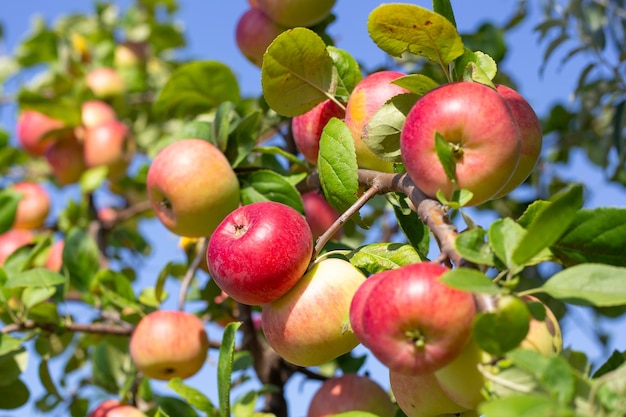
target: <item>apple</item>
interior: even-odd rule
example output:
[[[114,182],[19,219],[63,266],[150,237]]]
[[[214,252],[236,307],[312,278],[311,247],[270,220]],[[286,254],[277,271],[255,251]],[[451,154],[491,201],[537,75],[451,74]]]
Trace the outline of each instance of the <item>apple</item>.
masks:
[[[49,195],[45,188],[38,183],[29,181],[22,181],[12,185],[11,188],[23,195],[18,204],[15,219],[13,224],[13,228],[18,229],[36,229],[42,227],[50,211],[51,205],[51,200]]]
[[[309,111],[301,115],[292,118],[292,133],[295,145],[302,155],[311,165],[317,165],[319,150],[319,142],[324,128],[328,122],[333,116],[343,120],[345,116],[345,108],[333,101],[329,99],[320,103]]]
[[[367,302],[370,293],[378,280],[385,277],[383,274],[373,274],[368,277],[365,282],[362,283],[352,299],[349,314],[350,327],[352,332],[357,335],[363,333],[363,309]]]
[[[309,405],[307,417],[330,417],[342,413],[352,411],[360,411],[372,413],[379,417],[394,417],[396,413],[396,407],[391,400],[389,394],[377,383],[368,377],[350,373],[327,379],[314,394]]]
[[[543,308],[545,312],[545,316],[543,320],[539,320],[531,316],[528,334],[518,347],[533,350],[547,356],[558,354],[562,351],[563,345],[563,341],[561,329],[557,318],[550,308],[535,297],[530,295],[526,295],[521,298],[528,304],[532,304],[535,307]]]
[[[106,400],[99,404],[89,415],[89,417],[146,417],[146,415],[138,409],[130,405],[126,404],[121,404],[118,400],[109,399],[111,400]]]
[[[240,195],[238,179],[225,155],[210,142],[199,139],[183,139],[170,144],[159,152],[150,165],[147,175],[147,186],[148,198],[157,217],[167,229],[180,236],[195,237],[210,236],[221,221],[232,211],[238,207]]]
[[[169,380],[176,377],[184,379],[196,374],[204,365],[209,347],[209,340],[202,320],[193,314],[181,311],[157,310],[147,315],[140,320],[133,332],[130,340],[129,349],[132,360],[139,371],[146,377],[159,380]]]
[[[212,278],[218,286],[238,302],[250,305],[261,305],[276,300],[289,291],[304,274],[311,260],[313,245],[311,231],[304,217],[290,206],[278,202],[264,201],[241,206],[224,218],[209,240],[207,252],[207,262]]]
[[[322,194],[316,190],[313,190],[302,194],[302,198],[304,207],[305,218],[312,232],[313,240],[315,240],[328,230],[340,215],[326,200]],[[333,238],[338,239],[342,236],[342,229],[339,229],[333,236]]]
[[[397,95],[410,92],[403,88],[391,82],[406,75],[402,72],[392,71],[380,71],[368,75],[359,82],[349,96],[346,107],[345,122],[349,129],[354,140],[358,165],[363,168],[387,172],[393,172],[393,164],[377,157],[362,140],[363,130],[380,107],[390,99]]]
[[[121,95],[125,90],[125,83],[122,77],[114,68],[108,67],[100,67],[89,71],[86,76],[85,80],[86,84],[91,90],[97,98],[108,98]]]
[[[54,135],[45,136],[53,131],[64,127],[64,123],[61,121],[34,110],[25,110],[20,113],[17,123],[16,132],[18,140],[22,148],[28,153],[33,156],[42,156],[47,148],[53,143],[55,139]]]
[[[449,269],[436,263],[421,262],[374,274],[376,281],[371,288],[365,287],[366,294],[364,298],[354,304],[356,310],[350,312],[350,319],[353,331],[364,346],[368,348],[383,364],[394,371],[414,375],[434,372],[451,362],[464,348],[470,340],[475,312],[475,303],[471,293],[457,290],[443,284],[437,279]],[[358,300],[361,296],[357,293],[354,298]]]
[[[263,56],[271,42],[287,28],[278,24],[271,19],[259,8],[249,8],[239,19],[236,26],[235,36],[237,45],[242,54],[252,63],[258,67],[262,67]]]
[[[34,240],[34,235],[31,230],[19,229],[11,229],[0,235],[0,266],[3,265],[7,258],[18,249],[33,242]]]
[[[350,304],[355,292],[366,279],[362,273],[348,261],[336,258],[325,258],[315,263],[290,291],[277,300],[264,305],[262,311],[262,327],[266,338],[271,347],[285,360],[299,366],[319,366],[348,352],[359,344],[359,340],[347,329]]]
[[[104,123],[110,122],[116,120],[117,116],[115,110],[107,103],[101,100],[89,100],[82,103],[81,108],[82,125],[86,128],[92,128]]]
[[[470,82],[457,82],[443,85],[430,91],[420,98],[412,108],[407,116],[400,138],[402,160],[410,177],[420,190],[429,196],[435,197],[438,190],[442,191],[447,198],[451,198],[454,185],[446,175],[435,148],[435,133],[441,134],[452,150],[456,163],[457,188],[467,189],[474,194],[468,205],[477,205],[495,197],[506,185],[517,167],[520,156],[521,137],[519,128],[508,105],[496,90],[480,83]]]
[[[331,10],[335,3],[335,0],[257,0],[256,3],[258,8],[262,10],[273,20],[284,26],[291,27],[308,27],[320,22],[330,14]]]
[[[55,272],[59,272],[61,270],[63,262],[62,260],[62,256],[64,245],[64,240],[61,239],[55,242],[50,248],[47,255],[46,261],[44,266],[48,269]]]
[[[126,41],[116,46],[114,53],[114,64],[116,68],[133,68],[142,65],[147,59],[149,54],[148,50],[149,46],[147,42]]]
[[[520,158],[516,169],[504,188],[497,193],[493,198],[499,198],[509,193],[522,183],[530,174],[534,168],[540,156],[542,145],[542,126],[535,112],[528,102],[516,91],[504,85],[496,85],[496,90],[504,100],[511,111],[520,131],[521,138],[520,151]]]
[[[44,155],[58,184],[62,186],[77,182],[80,178],[83,172],[87,169],[83,157],[83,145],[74,136],[70,136],[59,139],[45,151]]]
[[[85,165],[89,168],[100,166],[107,166],[109,170],[109,177],[114,178],[122,176],[125,172],[133,153],[130,142],[128,127],[123,122],[116,120],[112,120],[87,129],[86,128],[84,139],[83,148]]]

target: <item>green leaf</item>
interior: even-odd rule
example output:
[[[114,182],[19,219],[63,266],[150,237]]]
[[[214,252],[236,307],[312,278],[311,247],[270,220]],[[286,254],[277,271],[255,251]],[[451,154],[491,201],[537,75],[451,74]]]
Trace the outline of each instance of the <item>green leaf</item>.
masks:
[[[522,227],[510,218],[502,218],[493,222],[490,227],[488,232],[489,242],[493,251],[497,257],[508,269],[515,270],[517,266],[512,259],[513,250],[518,247],[518,242],[520,242],[526,232]]]
[[[24,343],[24,339],[18,339],[10,335],[0,333],[0,357],[16,352],[23,350],[22,344]]]
[[[290,206],[301,213],[305,212],[301,196],[294,185],[281,175],[273,171],[267,170],[258,170],[240,177],[242,203],[245,205],[260,201],[273,201],[282,203]]]
[[[451,182],[455,183],[457,182],[456,175],[456,165],[457,161],[450,143],[438,132],[435,132],[435,149],[437,153],[438,158],[441,163],[446,175]]]
[[[366,271],[370,274],[392,269],[395,269],[405,265],[421,262],[424,260],[413,246],[407,244],[393,243],[376,243],[359,247],[348,254],[347,257],[351,264],[358,268]]]
[[[58,52],[57,48],[59,43],[59,38],[57,34],[46,26],[45,22],[40,16],[33,22],[33,30],[26,40],[22,41],[19,45],[15,53],[20,65],[27,67],[33,66],[45,62],[55,62],[58,58]]]
[[[333,417],[379,417],[379,415],[368,412],[362,411],[349,411],[347,412],[340,413],[338,414],[334,414]]]
[[[368,29],[370,36],[377,46],[392,56],[399,57],[405,52],[409,52],[413,54],[423,56],[436,63],[446,65],[462,54],[464,50],[462,41],[454,25],[446,17],[420,6],[405,4],[384,4],[379,6],[370,13],[368,21]]]
[[[0,378],[0,386],[8,386],[19,378],[22,373],[26,370],[28,362],[28,353],[23,347],[4,355],[0,356],[0,374],[3,378]]]
[[[173,117],[188,118],[211,111],[221,103],[227,101],[238,102],[240,98],[239,86],[236,77],[230,68],[222,63],[214,61],[197,61],[182,65],[173,72],[159,93],[154,103],[154,112],[164,118],[169,118]]]
[[[525,303],[517,297],[509,295],[504,295],[497,300],[496,310],[492,312],[478,313],[473,324],[473,331],[474,339],[480,348],[486,352],[497,356],[501,356],[518,346],[523,341],[527,334],[529,329],[530,313]]]
[[[428,253],[430,246],[430,231],[415,211],[410,209],[407,205],[402,196],[398,196],[399,203],[393,205],[395,216],[400,228],[410,244],[417,249],[418,253],[425,255]],[[390,198],[393,196],[388,194],[387,197]]]
[[[218,367],[218,391],[220,410],[222,417],[228,417],[231,415],[230,410],[230,396],[231,382],[235,344],[236,333],[242,322],[232,322],[225,327],[220,348]]]
[[[205,140],[211,142],[217,146],[217,141],[214,140],[212,129],[212,123],[207,121],[199,120],[195,120],[190,122],[183,125],[181,129],[177,132],[176,137],[180,139],[191,138],[196,138]]]
[[[298,27],[282,32],[269,46],[264,56],[262,67],[262,87],[265,100],[272,109],[283,116],[291,117],[303,114],[334,94],[336,87],[337,71],[322,38],[310,29]]]
[[[506,291],[493,282],[494,281],[479,271],[467,268],[457,268],[447,272],[440,277],[440,280],[447,285],[456,289],[476,293],[488,294],[491,295],[502,294]]]
[[[227,414],[220,414],[219,412],[209,398],[199,390],[185,384],[183,382],[181,378],[177,377],[172,379],[168,382],[167,386],[173,390],[185,400],[190,405],[204,412],[210,416],[227,416]]]
[[[452,6],[449,0],[433,0],[432,5],[433,3],[433,11],[445,17],[456,27],[456,22]]]
[[[237,126],[240,119],[240,117],[236,110],[236,106],[235,103],[229,101],[220,104],[217,108],[213,122],[211,125],[212,135],[215,144],[221,151],[225,152],[227,148],[229,136]]]
[[[227,148],[225,153],[234,169],[244,162],[252,150],[256,145],[258,137],[258,130],[259,126],[262,121],[262,115],[260,111],[256,111],[248,114],[240,120],[228,138]]]
[[[22,197],[22,194],[11,188],[6,188],[0,192],[0,234],[4,233],[12,228],[16,215],[18,204]]]
[[[484,80],[470,77],[470,80],[481,82],[487,85],[493,86],[492,80],[493,80],[497,73],[497,64],[494,59],[484,52],[478,51],[473,51],[467,48],[465,48],[464,54],[456,60],[456,78],[461,79],[469,70],[471,74],[474,70],[472,65],[476,67],[484,78]]]
[[[392,83],[404,88],[417,95],[422,96],[428,92],[438,87],[439,85],[436,81],[429,77],[425,75],[421,74],[412,74],[403,76],[391,82]]]
[[[483,265],[495,266],[495,255],[490,245],[485,240],[487,233],[487,231],[481,228],[473,228],[460,233],[455,240],[455,248],[463,258],[473,263]]]
[[[26,404],[30,397],[30,393],[28,388],[21,380],[17,379],[10,384],[5,386],[0,386],[0,409],[9,410],[18,408]]]
[[[128,367],[128,353],[122,351],[105,339],[96,345],[93,349],[91,357],[92,371],[94,384],[111,393],[117,393],[120,388],[124,383],[127,377]]]
[[[551,204],[542,209],[528,226],[526,235],[522,238],[512,255],[512,261],[518,265],[522,265],[526,263],[533,257],[545,249],[556,243],[574,220],[577,212],[582,207],[583,201],[583,190],[581,185],[576,184],[558,193],[550,199]]]
[[[546,395],[534,394],[515,394],[510,396],[502,398],[497,398],[480,404],[478,410],[481,415],[503,417],[544,417],[548,416],[553,417],[574,417],[573,412],[567,407],[560,405],[557,400]]]
[[[58,390],[51,376],[49,366],[49,361],[43,357],[40,362],[38,371],[39,375],[39,379],[41,383],[46,390],[47,393],[52,395],[59,399],[61,398]]]
[[[80,180],[81,189],[84,194],[88,194],[93,192],[99,188],[103,184],[107,178],[108,172],[108,166],[98,166],[87,170],[81,175]]]
[[[65,122],[68,127],[54,130],[49,132],[48,135],[58,135],[63,132],[72,133],[74,127],[80,125],[82,121],[80,106],[78,106],[75,99],[69,96],[57,97],[52,101],[49,96],[40,93],[22,89],[19,93],[18,98],[19,106],[21,110],[29,109],[38,111],[51,117]]]
[[[284,158],[292,164],[301,166],[302,168],[306,168],[307,164],[303,161],[293,154],[286,151],[282,148],[277,146],[263,146],[259,147],[255,147],[251,151],[269,155],[275,155],[280,156]]]
[[[337,71],[337,88],[334,95],[342,101],[346,102],[350,94],[354,88],[363,77],[363,76],[358,63],[347,51],[331,46],[327,46],[327,50]]]
[[[99,251],[96,243],[84,229],[74,228],[66,236],[62,255],[64,268],[69,272],[70,282],[77,290],[87,292],[93,277],[99,268]]]
[[[3,287],[8,288],[31,287],[51,287],[57,285],[64,284],[67,282],[67,278],[60,274],[44,268],[35,268],[11,275]]]
[[[198,417],[198,413],[188,404],[180,398],[166,396],[162,395],[158,395],[153,398],[154,402],[158,405],[158,409],[163,417],[172,416]]]
[[[591,305],[599,307],[605,307],[626,305],[626,268],[606,265],[589,263],[578,265],[562,270],[547,280],[538,290],[568,303],[580,305]]]
[[[56,292],[56,287],[49,286],[47,287],[32,286],[32,287],[26,287],[22,293],[21,298],[22,302],[27,309],[29,309],[45,301],[50,299]]]

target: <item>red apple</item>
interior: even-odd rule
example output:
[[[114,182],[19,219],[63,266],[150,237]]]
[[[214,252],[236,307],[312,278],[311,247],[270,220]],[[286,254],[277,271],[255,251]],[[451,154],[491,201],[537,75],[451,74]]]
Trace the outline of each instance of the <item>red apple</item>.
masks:
[[[181,311],[175,311],[157,310],[142,318],[132,333],[129,348],[131,357],[136,367],[146,377],[159,380],[167,380],[177,377],[184,379],[196,374],[204,365],[209,347],[209,340],[202,320],[195,315]]]
[[[216,284],[238,302],[251,305],[261,305],[278,299],[290,290],[302,276],[308,267],[312,255],[313,243],[310,229],[304,218],[299,212],[287,205],[275,202],[268,201],[254,203],[240,207],[228,215],[217,228],[209,240],[207,255],[207,261],[211,275]]]
[[[157,217],[169,230],[180,236],[197,237],[210,236],[221,221],[239,205],[239,182],[228,160],[219,149],[207,141],[199,139],[183,139],[173,143],[160,151],[150,165],[147,176],[147,184],[148,198]]]
[[[352,299],[349,313],[350,327],[352,332],[357,335],[363,333],[363,309],[367,302],[369,295],[376,283],[380,278],[384,278],[384,275],[378,274],[373,274],[368,277],[365,282],[362,283]]]
[[[313,109],[292,119],[292,133],[295,145],[300,152],[309,163],[313,165],[317,165],[319,150],[319,142],[324,128],[328,122],[333,116],[342,119],[345,117],[345,109],[332,100],[328,99],[315,106]]]
[[[349,96],[346,108],[345,122],[353,137],[355,145],[358,165],[362,168],[377,170],[385,172],[393,172],[393,164],[377,157],[362,140],[363,130],[383,104],[396,95],[410,92],[409,91],[391,82],[407,74],[395,71],[379,71],[364,77],[355,87]]]
[[[46,259],[45,268],[55,272],[60,272],[63,263],[62,259],[62,255],[64,246],[64,240],[57,240],[50,248]]]
[[[66,137],[58,140],[46,150],[44,155],[58,184],[62,186],[77,182],[86,168],[83,156],[83,145],[74,137]]]
[[[26,152],[33,156],[39,156],[43,155],[45,151],[55,140],[54,135],[45,136],[53,131],[64,127],[64,122],[50,117],[40,112],[32,110],[23,110],[20,115],[17,122],[16,132],[19,143]]]
[[[313,240],[315,240],[325,232],[326,232],[339,216],[339,213],[329,204],[321,193],[315,190],[302,194],[302,198],[304,207],[305,218],[312,232]],[[342,234],[342,230],[340,229],[332,236],[336,239],[339,239]]]
[[[273,20],[287,27],[296,27],[300,26],[307,27],[318,23],[327,17],[335,3],[335,0],[256,0],[257,7],[262,10]]]
[[[386,366],[394,371],[414,375],[434,372],[451,362],[463,349],[470,340],[475,312],[475,306],[472,294],[454,289],[442,283],[437,279],[449,269],[434,263],[422,262],[375,274],[377,280],[364,299],[355,304],[362,309],[351,312],[350,318],[353,330],[360,341],[366,347]],[[357,291],[356,300],[360,297]]]
[[[396,413],[396,408],[387,392],[377,383],[368,377],[355,374],[344,374],[344,375],[328,379],[321,385],[312,398],[308,410],[307,417],[330,417],[342,413],[352,411],[360,411],[372,413],[379,417],[394,417]]]
[[[110,122],[116,120],[117,116],[115,110],[106,102],[99,100],[87,100],[81,106],[82,125],[86,128],[92,128],[104,123]]]
[[[34,233],[30,230],[16,229],[12,229],[0,235],[0,266],[3,265],[7,258],[18,249],[33,242],[34,238]]]
[[[125,90],[125,83],[122,77],[115,69],[108,67],[99,67],[88,72],[85,80],[88,87],[89,87],[96,97],[101,98],[108,98],[121,95]]]
[[[86,128],[83,147],[85,165],[89,168],[100,166],[107,166],[109,170],[109,177],[114,178],[122,176],[125,172],[133,153],[131,146],[128,127],[122,122],[117,120],[112,120],[87,129]]]
[[[444,85],[430,91],[420,98],[410,111],[401,134],[401,149],[402,159],[409,175],[420,190],[434,198],[438,190],[442,191],[447,198],[451,198],[454,185],[448,178],[438,157],[435,147],[435,134],[439,133],[448,142],[456,161],[456,175],[458,182],[458,187],[470,190],[474,195],[468,205],[478,205],[494,197],[508,182],[518,165],[520,153],[520,131],[509,107],[502,97],[493,89],[483,84],[472,82],[459,82]]]
[[[259,8],[250,8],[240,17],[237,23],[235,35],[237,45],[242,54],[252,63],[258,67],[262,67],[263,56],[271,42],[287,28],[283,27],[272,20]]]
[[[356,291],[365,280],[365,276],[355,267],[346,260],[335,258],[326,258],[314,264],[292,289],[276,301],[264,305],[262,312],[262,327],[266,338],[271,347],[284,359],[299,366],[319,366],[348,352],[357,346],[359,342],[353,333],[347,330],[350,303]]]
[[[11,188],[23,195],[18,204],[16,215],[13,225],[14,229],[36,229],[42,227],[50,211],[51,205],[50,197],[45,188],[38,183],[27,181],[12,184]]]
[[[112,400],[106,400],[99,404],[89,415],[89,417],[146,417],[146,415],[138,409],[130,405],[126,404],[121,404],[119,401],[110,399]]]

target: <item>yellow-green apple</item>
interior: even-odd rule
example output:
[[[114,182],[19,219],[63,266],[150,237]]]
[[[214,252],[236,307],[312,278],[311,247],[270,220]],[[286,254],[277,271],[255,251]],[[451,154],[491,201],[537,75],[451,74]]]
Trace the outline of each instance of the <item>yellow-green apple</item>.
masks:
[[[502,190],[500,190],[493,198],[499,198],[509,193],[522,183],[530,174],[534,168],[540,156],[542,145],[542,126],[535,112],[526,99],[517,92],[509,87],[502,85],[496,85],[496,90],[504,100],[511,111],[520,131],[521,138],[520,151],[520,158],[517,167],[512,176]]]
[[[311,231],[305,219],[298,211],[287,205],[271,201],[263,201],[242,206],[231,212],[220,224],[210,238],[207,250],[207,262],[212,278],[218,286],[238,302],[250,305],[261,305],[276,300],[289,291],[304,274],[311,260],[313,245]]]
[[[292,118],[292,133],[295,145],[306,160],[313,165],[317,165],[319,150],[319,143],[323,129],[331,118],[334,117],[341,119],[345,118],[345,108],[334,101],[329,99],[320,103],[309,111],[301,115]]]
[[[532,303],[532,308],[539,308],[543,310],[545,314],[542,321],[532,316],[529,323],[529,331],[525,338],[519,346],[521,348],[533,350],[547,356],[558,354],[562,351],[563,341],[561,329],[557,318],[550,308],[535,297],[530,295],[526,295],[521,298],[530,306]]]
[[[44,155],[58,184],[62,186],[77,182],[80,178],[83,172],[87,169],[83,157],[83,145],[73,136],[57,139],[45,152]]]
[[[87,86],[88,86],[97,98],[108,98],[121,95],[125,90],[125,83],[122,77],[114,68],[108,67],[100,67],[89,71],[86,76],[85,81]]]
[[[35,236],[31,230],[21,229],[11,229],[0,235],[0,266],[3,265],[7,258],[18,249],[33,242]]]
[[[89,417],[146,417],[146,415],[138,409],[128,404],[123,404],[116,400],[110,399],[111,400],[106,400],[99,404],[89,415]]]
[[[179,140],[162,149],[152,161],[147,174],[147,186],[148,198],[157,217],[171,232],[180,236],[197,237],[210,236],[221,221],[232,211],[238,207],[240,196],[238,179],[225,155],[215,146],[207,141],[193,138]]]
[[[396,401],[401,410],[409,417],[436,417],[450,415],[455,415],[468,411],[468,409],[454,402],[442,389],[433,373],[428,373],[416,375],[410,375],[390,370],[389,377],[391,390]]]
[[[256,3],[258,8],[262,10],[273,20],[287,27],[307,27],[318,23],[324,19],[329,15],[336,0],[257,0]]]
[[[147,42],[126,41],[116,46],[114,53],[114,66],[117,68],[130,68],[142,65],[147,59],[149,54],[148,52],[149,46]]]
[[[287,29],[271,19],[259,8],[250,8],[240,17],[237,23],[235,34],[236,43],[240,51],[250,62],[259,67],[262,67],[263,56],[271,42],[280,34]]]
[[[406,75],[402,72],[385,70],[373,73],[366,76],[357,84],[349,96],[346,108],[345,122],[349,129],[354,140],[357,159],[359,167],[386,172],[393,172],[393,164],[378,158],[362,140],[363,130],[377,111],[390,99],[397,95],[410,92],[404,88],[391,82]]]
[[[39,156],[43,155],[45,151],[55,140],[55,135],[50,133],[56,130],[64,128],[64,123],[38,111],[32,110],[25,110],[20,113],[17,123],[16,133],[18,140],[22,148],[28,153],[33,156]]]
[[[347,328],[350,303],[354,294],[366,278],[360,271],[349,262],[339,258],[327,258],[313,264],[309,270],[295,285],[292,289],[276,301],[264,305],[262,311],[262,327],[267,341],[276,352],[287,361],[300,366],[319,366],[348,352],[359,344],[358,339]]]
[[[314,241],[316,239],[329,229],[339,216],[339,213],[329,204],[321,193],[316,190],[313,190],[302,194],[302,198],[304,207],[304,212],[306,220],[310,227]],[[340,228],[333,236],[333,238],[338,239],[342,236],[342,229]]]
[[[350,373],[330,378],[323,382],[313,396],[308,408],[307,417],[330,417],[342,413],[352,411],[360,411],[372,413],[379,417],[394,417],[396,413],[396,408],[387,392],[376,382],[369,377],[356,374]]]
[[[440,189],[447,198],[451,198],[455,186],[446,174],[435,147],[435,137],[437,133],[443,136],[449,147],[456,164],[457,188],[467,189],[474,194],[468,205],[478,205],[494,197],[507,183],[516,169],[520,158],[521,137],[519,128],[508,105],[497,91],[483,84],[472,82],[457,82],[443,85],[430,91],[420,98],[408,113],[400,138],[402,160],[410,177],[419,189],[433,198]]]
[[[91,128],[107,122],[113,121],[117,119],[116,111],[107,102],[100,100],[88,100],[81,104],[81,113],[82,125],[86,128]]]
[[[55,272],[60,272],[62,265],[62,256],[64,245],[64,240],[60,239],[51,245],[48,252],[45,264],[45,268]]]
[[[51,208],[51,200],[49,195],[45,188],[39,183],[28,181],[22,181],[12,185],[11,188],[21,194],[22,198],[19,201],[15,218],[12,228],[19,229],[36,229],[43,226]]]
[[[204,365],[209,347],[209,340],[202,320],[193,314],[181,311],[156,310],[141,319],[132,333],[129,346],[130,355],[136,367],[146,377],[159,380],[167,380],[177,377],[184,379],[196,374]]]
[[[87,167],[91,168],[99,166],[105,166],[109,168],[108,176],[111,178],[117,178],[124,174],[133,154],[133,150],[128,127],[122,122],[118,120],[112,120],[86,129],[83,144],[84,160]]]
[[[470,340],[475,312],[475,303],[471,293],[457,290],[444,284],[438,278],[449,269],[437,263],[421,262],[377,273],[372,288],[365,287],[363,300],[359,300],[362,294],[355,294],[355,305],[361,307],[350,314],[352,329],[362,344],[370,350],[382,363],[394,371],[414,375],[434,372],[451,362],[465,347]]]

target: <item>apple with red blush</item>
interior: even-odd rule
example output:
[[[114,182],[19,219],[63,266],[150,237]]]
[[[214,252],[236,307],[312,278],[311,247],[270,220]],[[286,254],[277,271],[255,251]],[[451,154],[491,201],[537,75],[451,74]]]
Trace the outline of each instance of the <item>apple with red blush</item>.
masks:
[[[16,214],[12,228],[21,229],[37,229],[43,226],[51,208],[51,201],[50,196],[46,189],[41,184],[31,181],[22,181],[12,185],[11,188],[22,196],[18,203]]]
[[[346,109],[333,100],[328,99],[323,101],[307,112],[301,115],[292,118],[292,133],[295,145],[305,159],[312,165],[317,165],[319,150],[319,144],[323,129],[331,118],[335,117],[341,119],[345,118]]]
[[[19,115],[16,128],[16,135],[21,146],[26,152],[32,156],[42,156],[47,148],[55,141],[55,136],[54,131],[64,128],[64,123],[60,120],[51,117],[41,112],[33,110],[24,110]]]
[[[287,28],[275,22],[269,17],[260,8],[251,7],[241,15],[236,25],[235,36],[236,43],[240,51],[246,58],[249,61],[260,68],[262,66],[263,56],[271,42]]]

